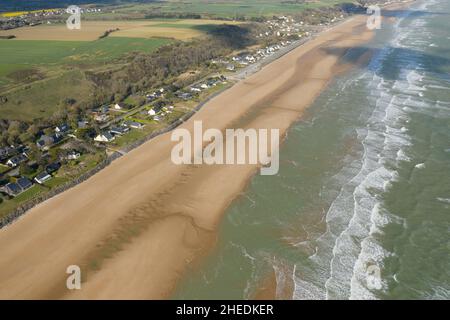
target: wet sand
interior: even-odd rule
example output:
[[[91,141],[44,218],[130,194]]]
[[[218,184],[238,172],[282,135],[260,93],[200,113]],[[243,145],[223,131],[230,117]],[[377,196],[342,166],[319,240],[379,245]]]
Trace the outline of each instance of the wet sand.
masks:
[[[0,231],[0,298],[27,299],[155,299],[168,298],[188,265],[208,252],[215,244],[217,227],[224,212],[234,198],[240,194],[251,177],[258,169],[256,165],[190,166],[175,166],[170,159],[173,144],[169,133],[158,137],[122,157],[93,177],[72,189],[36,207],[12,225]],[[192,131],[194,121],[202,119],[204,129],[215,128],[222,130],[229,128],[276,128],[283,134],[293,122],[297,120],[334,75],[352,66],[342,58],[347,53],[347,49],[367,42],[374,34],[366,28],[366,17],[358,16],[324,33],[279,59],[210,101],[182,127]],[[83,282],[81,291],[66,290],[66,268],[70,265],[78,265],[82,268]]]

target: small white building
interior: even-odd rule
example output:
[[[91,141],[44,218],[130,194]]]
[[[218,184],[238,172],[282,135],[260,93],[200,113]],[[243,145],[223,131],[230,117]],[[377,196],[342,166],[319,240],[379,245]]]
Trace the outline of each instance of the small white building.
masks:
[[[155,110],[151,109],[148,111],[148,115],[151,116],[155,116],[156,114]]]
[[[106,133],[104,133],[100,134],[94,138],[94,141],[99,142],[110,142],[114,140],[115,139],[113,135],[112,135],[108,132]]]

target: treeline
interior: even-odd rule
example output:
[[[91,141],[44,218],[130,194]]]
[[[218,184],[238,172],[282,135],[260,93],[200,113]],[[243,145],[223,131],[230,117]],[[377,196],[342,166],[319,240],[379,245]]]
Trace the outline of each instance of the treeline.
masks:
[[[160,48],[152,54],[140,53],[134,53],[129,59],[129,63],[119,70],[100,72],[86,72],[87,78],[95,84],[94,98],[119,101],[131,94],[154,87],[169,85],[172,80],[179,75],[191,69],[206,66],[209,61],[229,54],[234,50],[244,48],[255,43],[254,33],[258,32],[258,26],[250,24],[243,26],[234,26],[228,25],[218,26],[209,31],[209,38],[187,42],[179,42]]]

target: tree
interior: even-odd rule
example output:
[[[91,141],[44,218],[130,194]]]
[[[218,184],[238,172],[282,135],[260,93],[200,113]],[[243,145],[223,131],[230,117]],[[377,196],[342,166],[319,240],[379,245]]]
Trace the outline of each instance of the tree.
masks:
[[[357,2],[360,6],[365,7],[366,7],[369,1],[367,0],[357,0]]]
[[[23,163],[19,165],[19,171],[22,176],[27,176],[33,174],[34,172],[33,168],[28,165],[29,164]]]

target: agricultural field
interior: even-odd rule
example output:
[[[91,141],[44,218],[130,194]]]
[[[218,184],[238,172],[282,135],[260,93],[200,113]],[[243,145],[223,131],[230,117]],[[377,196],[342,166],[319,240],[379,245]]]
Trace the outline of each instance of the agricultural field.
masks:
[[[12,41],[23,40],[34,40],[81,41],[93,41],[97,40],[109,30],[119,30],[110,33],[110,37],[153,38],[170,38],[180,40],[185,40],[204,35],[207,30],[213,26],[219,24],[224,24],[224,21],[212,20],[174,20],[176,19],[156,20],[142,20],[122,21],[118,20],[104,21],[82,21],[80,30],[69,30],[65,24],[47,24],[29,27],[25,27],[9,30],[0,30],[0,36],[16,36]],[[228,24],[237,24],[233,22],[225,22]]]
[[[252,17],[267,16],[271,16],[281,14],[292,14],[306,9],[327,6],[344,3],[350,1],[336,0],[323,0],[299,2],[289,1],[283,2],[276,0],[211,0],[206,3],[204,0],[192,0],[188,2],[173,0],[169,0],[159,2],[144,4],[129,5],[121,9],[115,10],[115,14],[124,13],[130,14],[140,12],[159,13],[163,14],[172,13],[197,14],[214,18],[234,19],[240,16]]]

